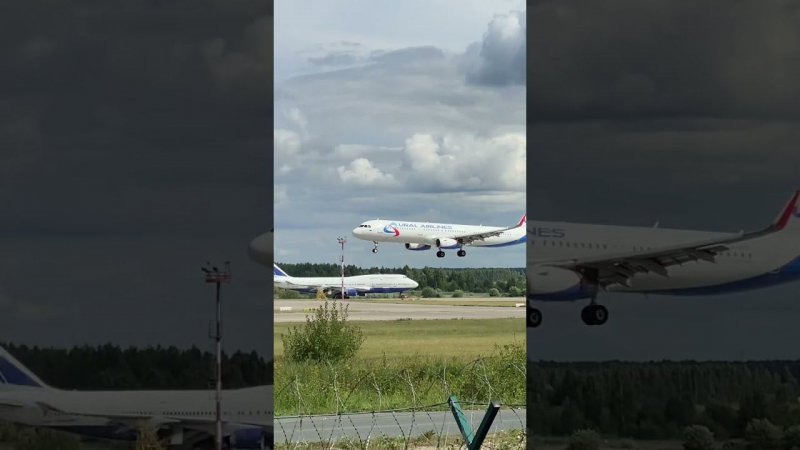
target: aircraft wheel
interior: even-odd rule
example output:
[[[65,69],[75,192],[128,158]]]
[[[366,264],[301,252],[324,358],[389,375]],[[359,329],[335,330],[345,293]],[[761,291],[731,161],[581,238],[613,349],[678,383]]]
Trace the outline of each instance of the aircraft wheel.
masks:
[[[441,258],[445,257],[445,252],[444,252],[441,250],[439,250],[436,254],[437,257]]]
[[[462,257],[464,257],[466,254],[466,252],[462,249],[457,252],[457,256]]]
[[[373,248],[372,251],[373,253],[377,253],[378,251],[378,249],[377,248]]]
[[[532,327],[534,328],[540,326],[542,321],[542,316],[541,311],[535,308],[529,308],[527,316],[527,327]]]
[[[594,305],[594,308],[592,312],[593,319],[596,325],[602,325],[606,323],[608,319],[608,311],[604,306],[600,305]]]
[[[605,323],[608,319],[608,313],[607,309],[603,306],[594,304],[595,305],[590,305],[584,308],[581,313],[581,317],[583,321],[586,325],[601,325]]]

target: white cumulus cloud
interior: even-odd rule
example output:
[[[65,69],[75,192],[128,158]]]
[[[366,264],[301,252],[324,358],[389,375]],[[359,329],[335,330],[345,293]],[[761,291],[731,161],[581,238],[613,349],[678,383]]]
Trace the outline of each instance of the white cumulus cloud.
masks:
[[[342,182],[348,184],[354,184],[362,186],[392,186],[396,184],[395,178],[390,174],[386,174],[376,167],[366,158],[359,158],[354,160],[347,166],[340,166],[337,170]]]

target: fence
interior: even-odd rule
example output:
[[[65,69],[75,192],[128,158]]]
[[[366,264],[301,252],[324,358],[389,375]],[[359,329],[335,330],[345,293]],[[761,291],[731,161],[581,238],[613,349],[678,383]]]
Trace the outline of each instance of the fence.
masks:
[[[447,402],[410,408],[366,412],[319,415],[304,415],[277,417],[275,421],[275,446],[280,449],[307,449],[311,448],[334,449],[459,449],[465,444]],[[487,449],[525,449],[526,442],[525,437],[526,410],[520,405],[503,405],[497,415],[482,448]],[[484,417],[486,404],[472,401],[460,401],[466,416],[474,428]]]

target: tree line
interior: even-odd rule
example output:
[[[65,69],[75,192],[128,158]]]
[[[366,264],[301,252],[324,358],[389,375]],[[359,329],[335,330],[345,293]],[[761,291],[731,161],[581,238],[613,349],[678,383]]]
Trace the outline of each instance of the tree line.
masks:
[[[800,361],[726,362],[648,362],[564,363],[528,361],[527,386],[528,425],[534,435],[566,436],[579,429],[593,429],[604,435],[641,439],[679,439],[688,425],[706,426],[719,439],[741,438],[746,436],[748,424],[764,419],[778,427],[786,429],[800,424]]]
[[[129,390],[148,389],[208,389],[213,387],[215,355],[197,348],[181,349],[170,347],[123,348],[109,344],[98,346],[77,346],[70,348],[50,348],[2,343],[3,347],[44,382],[58,388],[84,390],[123,389]],[[222,365],[223,387],[228,389],[269,384],[273,384],[273,360],[267,361],[255,352],[244,352],[238,351],[229,355],[223,352]]]
[[[404,274],[419,284],[418,290],[429,288],[445,292],[461,291],[475,293],[487,293],[493,288],[502,293],[524,294],[526,286],[526,268],[412,268],[407,265],[401,268],[374,267],[370,268],[363,268],[352,265],[345,265],[344,276],[386,273]],[[303,263],[290,264],[278,263],[281,268],[292,276],[305,277],[336,277],[341,275],[339,264]]]

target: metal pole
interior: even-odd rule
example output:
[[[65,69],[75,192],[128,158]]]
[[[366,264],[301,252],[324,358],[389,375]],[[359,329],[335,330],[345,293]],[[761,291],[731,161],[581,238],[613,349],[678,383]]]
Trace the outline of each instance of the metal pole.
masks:
[[[220,290],[220,281],[217,279],[216,286],[216,370],[216,442],[216,450],[222,450],[222,428],[221,405],[221,390],[222,386],[221,377],[221,313]]]
[[[345,294],[344,273],[344,247],[346,242],[346,238],[341,237],[337,239],[341,246],[341,255],[340,259],[341,265],[340,269],[341,283],[341,296],[342,302],[345,298]]]
[[[230,283],[231,279],[230,268],[229,262],[226,262],[226,270],[221,272],[215,267],[210,268],[206,267],[200,269],[206,274],[206,283],[215,283],[216,321],[215,344],[216,349],[215,400],[215,423],[216,427],[215,440],[215,446],[216,450],[222,450],[223,437],[222,424],[222,367],[221,332],[221,283]]]

